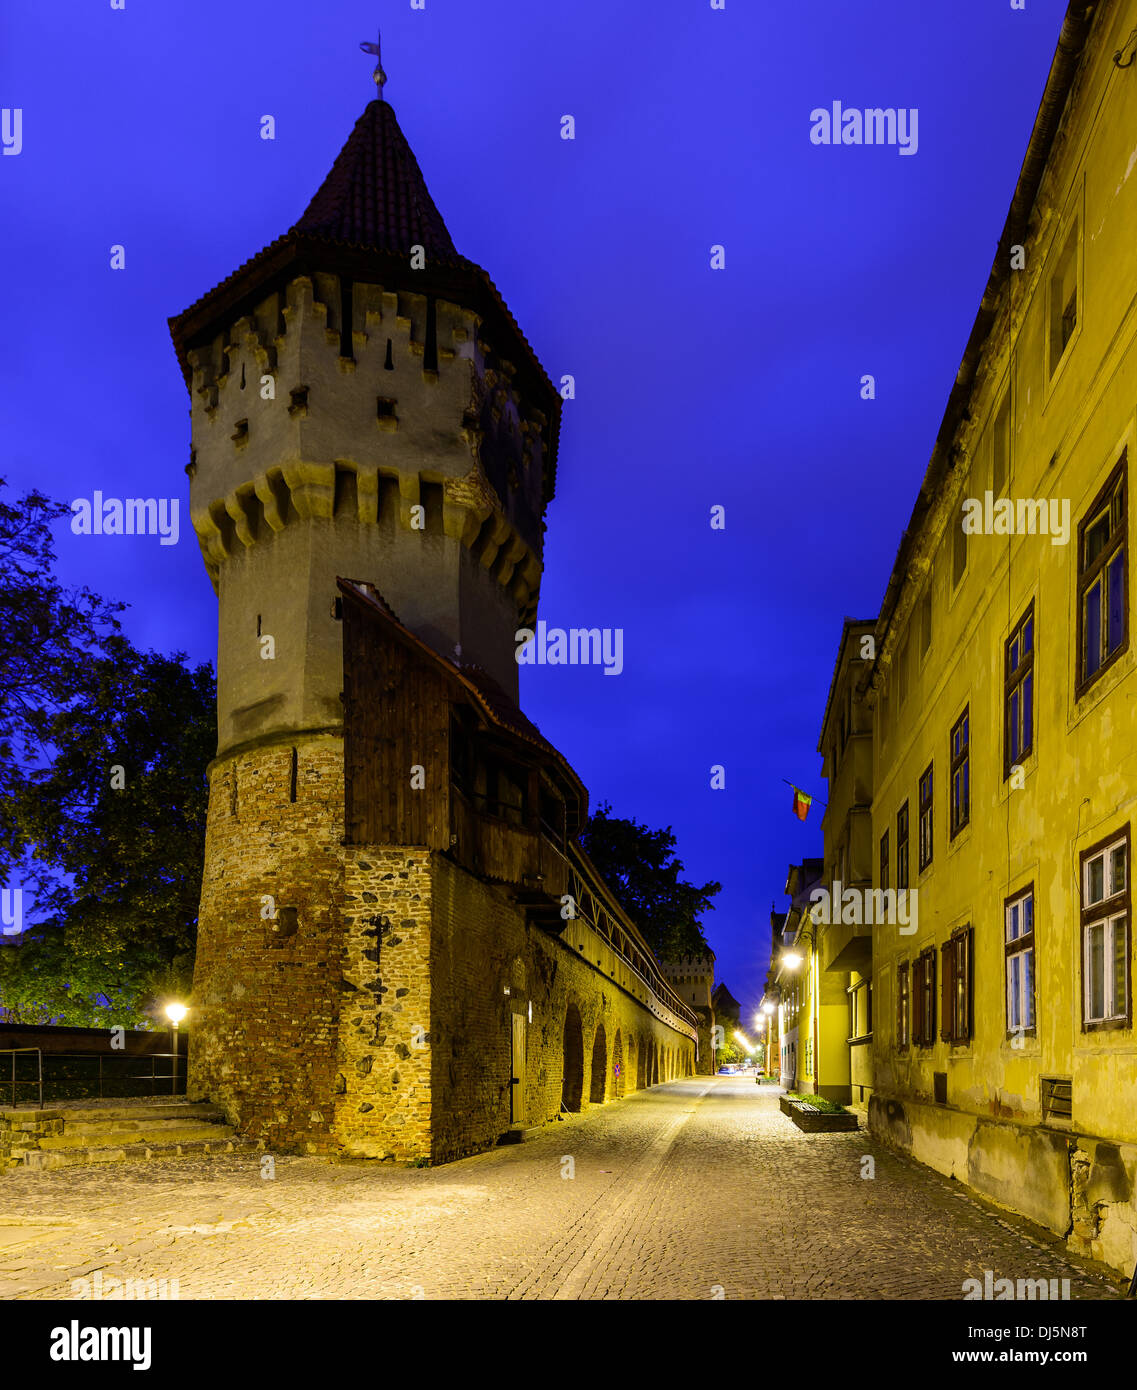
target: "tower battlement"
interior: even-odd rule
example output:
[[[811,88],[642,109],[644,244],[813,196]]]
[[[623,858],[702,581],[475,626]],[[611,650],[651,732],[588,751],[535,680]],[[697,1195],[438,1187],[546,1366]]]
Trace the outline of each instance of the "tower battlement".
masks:
[[[322,273],[294,277],[185,356],[192,374],[191,516],[205,564],[220,597],[224,585],[222,650],[227,614],[241,614],[244,645],[266,633],[266,605],[304,573],[320,575],[324,592],[315,600],[309,631],[327,625],[337,573],[365,573],[389,595],[401,618],[441,650],[459,648],[490,671],[507,690],[516,688],[513,632],[535,621],[541,571],[548,415],[527,403],[515,384],[518,368],[492,349],[478,313],[432,296]],[[223,737],[249,735],[248,708],[274,698],[268,675],[298,676],[286,652],[274,654],[271,674],[254,664],[262,653],[247,650],[241,661],[242,634],[235,622],[230,660],[221,660]],[[338,684],[301,701],[303,724],[337,724]]]

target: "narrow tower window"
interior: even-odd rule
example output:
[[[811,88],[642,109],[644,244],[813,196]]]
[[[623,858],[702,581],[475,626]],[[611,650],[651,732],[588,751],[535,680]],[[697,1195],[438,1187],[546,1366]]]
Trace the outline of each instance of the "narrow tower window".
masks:
[[[297,796],[298,757],[296,746],[291,749],[290,790],[290,802],[296,802]]]
[[[438,369],[436,310],[434,297],[428,297],[427,306],[426,326],[423,367],[424,372],[430,372],[437,373]]]

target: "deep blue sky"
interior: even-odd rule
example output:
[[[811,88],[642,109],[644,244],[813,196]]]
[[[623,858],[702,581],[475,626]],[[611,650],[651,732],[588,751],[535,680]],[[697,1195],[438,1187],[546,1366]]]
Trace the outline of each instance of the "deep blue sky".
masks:
[[[597,802],[675,832],[690,877],[724,884],[707,928],[722,977],[750,1011],[760,996],[769,944],[768,913],[792,860],[821,851],[819,812],[794,820],[784,776],[825,797],[816,744],[843,616],[876,612],[986,280],[1061,25],[1063,0],[1030,0],[1024,13],[999,0],[868,0],[858,4],[688,0],[428,0],[422,13],[403,1],[128,0],[120,13],[105,0],[7,0],[0,30],[0,106],[23,108],[23,154],[0,159],[5,272],[0,347],[4,473],[15,493],[36,484],[56,496],[181,496],[182,542],[58,535],[63,576],[131,603],[125,626],[137,643],[214,659],[216,604],[187,518],[188,402],[165,323],[298,219],[374,90],[359,44],[382,22],[387,92],[459,251],[488,269],[552,378],[574,373],[579,397],[564,408],[556,497],[550,509],[541,614],[550,624],[623,627],[626,671],[612,679],[596,668],[525,668],[521,694],[528,713],[575,764]],[[837,98],[847,107],[918,107],[920,150],[812,146],[808,112]],[[877,401],[859,400],[861,374],[876,375]],[[126,245],[126,271],[109,270],[111,244]],[[726,505],[726,532],[710,531],[711,505]],[[710,271],[711,244],[726,246],[726,271]],[[710,790],[710,765],[726,765],[726,790]],[[576,117],[575,143],[558,138],[563,113]],[[257,135],[264,113],[276,116],[275,143]]]

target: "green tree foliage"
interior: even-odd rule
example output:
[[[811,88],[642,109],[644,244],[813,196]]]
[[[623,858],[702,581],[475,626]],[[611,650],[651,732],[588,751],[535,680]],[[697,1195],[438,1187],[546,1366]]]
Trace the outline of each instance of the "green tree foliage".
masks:
[[[216,748],[215,687],[210,667],[186,668],[182,654],[138,653],[121,635],[108,638],[105,655],[90,663],[81,695],[51,721],[54,759],[37,777],[20,817],[25,835],[68,878],[47,895],[46,904],[64,926],[69,951],[76,957],[159,966],[194,948],[202,868],[208,790],[205,769]]]
[[[142,1026],[162,995],[186,994],[190,983],[203,859],[207,794],[206,767],[216,748],[214,679],[210,666],[187,667],[184,656],[139,651],[122,635],[116,615],[122,609],[85,589],[66,590],[57,582],[50,526],[69,509],[33,492],[14,505],[0,496],[0,816],[0,882],[23,885],[26,931],[16,944],[0,948],[0,1004],[21,1021],[108,1025],[117,1021]]]
[[[68,953],[63,929],[54,925],[31,928],[15,943],[8,943],[0,951],[0,998],[9,1022],[28,1025],[59,1024],[77,1027],[135,1027],[139,1025],[140,997],[146,993],[145,971],[127,960],[112,971],[100,958],[76,959]]]
[[[612,816],[610,804],[602,803],[591,816],[579,839],[587,854],[661,961],[674,959],[685,954],[701,954],[709,950],[699,918],[714,907],[712,899],[722,888],[718,881],[696,886],[682,879],[683,863],[675,857],[676,838],[671,828],[653,831],[635,820]]]
[[[2,496],[4,482],[0,478],[0,883],[5,883],[29,848],[20,815],[28,800],[29,785],[51,755],[50,725],[54,714],[72,704],[83,687],[92,655],[98,655],[107,636],[119,630],[116,615],[124,605],[110,604],[86,588],[65,589],[55,576],[51,525],[69,510],[34,491],[15,503]],[[23,867],[37,878],[37,862]]]
[[[745,1061],[747,1056],[755,1057],[755,1052],[745,1053],[733,1035],[733,1030],[728,1027],[722,1043],[716,1048],[715,1060],[718,1065],[737,1064]]]

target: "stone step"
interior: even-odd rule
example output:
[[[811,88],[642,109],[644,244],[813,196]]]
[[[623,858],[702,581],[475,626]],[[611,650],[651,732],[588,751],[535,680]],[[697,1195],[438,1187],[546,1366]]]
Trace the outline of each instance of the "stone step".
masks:
[[[46,1149],[120,1147],[125,1144],[147,1143],[151,1144],[224,1138],[230,1135],[228,1127],[220,1123],[201,1121],[184,1121],[171,1119],[127,1124],[115,1121],[106,1126],[86,1124],[74,1128],[68,1123],[61,1135],[45,1136],[39,1140],[39,1148]]]
[[[116,1119],[131,1122],[156,1119],[190,1119],[224,1123],[224,1115],[218,1107],[208,1102],[195,1102],[163,1101],[159,1099],[142,1103],[116,1105],[112,1104],[69,1105],[53,1108],[50,1104],[35,1113],[46,1118],[63,1119],[69,1127],[78,1124],[101,1123]],[[30,1112],[6,1112],[10,1117],[27,1118]]]
[[[233,1155],[250,1155],[262,1151],[263,1142],[232,1137],[215,1137],[182,1142],[133,1143],[116,1146],[80,1147],[47,1150],[42,1149],[24,1151],[24,1166],[40,1171],[84,1164],[98,1164],[180,1157]]]

